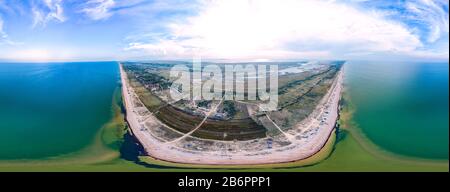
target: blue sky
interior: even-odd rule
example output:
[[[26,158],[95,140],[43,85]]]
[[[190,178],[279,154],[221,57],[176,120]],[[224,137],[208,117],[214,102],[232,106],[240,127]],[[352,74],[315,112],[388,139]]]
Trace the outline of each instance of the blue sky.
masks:
[[[183,0],[17,0],[0,0],[0,60],[25,61],[71,61],[94,60],[130,60],[153,59],[188,60],[195,56],[200,56],[205,59],[243,60],[258,61],[301,59],[336,59],[447,60],[449,56],[449,29],[448,0],[378,0],[374,1],[362,0],[286,0],[282,1],[266,0],[187,1]]]

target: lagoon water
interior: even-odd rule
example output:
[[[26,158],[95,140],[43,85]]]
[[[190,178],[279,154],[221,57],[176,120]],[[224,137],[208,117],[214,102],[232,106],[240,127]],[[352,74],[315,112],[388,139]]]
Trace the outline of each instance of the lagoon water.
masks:
[[[95,135],[102,125],[108,121],[111,116],[111,106],[114,90],[117,86],[119,78],[117,62],[88,62],[86,63],[0,63],[0,159],[36,159],[64,154],[76,151],[88,145],[93,140]]]
[[[37,159],[59,155],[77,151],[89,145],[100,128],[111,116],[111,108],[113,93],[118,85],[118,67],[116,62],[92,62],[88,63],[30,63],[26,64],[10,63],[0,63],[0,160],[23,159]],[[350,62],[346,66],[346,84],[351,101],[355,107],[354,121],[358,124],[363,133],[376,144],[389,151],[404,155],[426,158],[448,159],[449,104],[448,75],[448,63]]]

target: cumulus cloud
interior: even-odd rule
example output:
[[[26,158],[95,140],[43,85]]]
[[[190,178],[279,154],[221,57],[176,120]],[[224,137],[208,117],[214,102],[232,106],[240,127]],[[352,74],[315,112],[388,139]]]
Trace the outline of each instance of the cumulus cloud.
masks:
[[[86,14],[87,16],[93,20],[101,20],[106,19],[112,16],[112,13],[110,9],[114,7],[115,5],[115,1],[113,0],[90,0],[85,4],[85,8],[82,9],[82,12]]]
[[[37,3],[32,7],[33,19],[33,27],[40,26],[44,26],[50,21],[55,21],[62,22],[66,21],[66,17],[64,15],[64,10],[62,4],[62,0],[42,0],[42,1],[35,2]]]
[[[349,53],[353,55],[360,53],[375,52],[410,53],[423,46],[420,38],[404,25],[386,18],[384,14],[374,11],[361,10],[351,5],[332,1],[315,1],[311,0],[299,1],[288,0],[284,1],[267,0],[259,1],[225,0],[227,1],[211,1],[205,2],[204,6],[197,15],[167,24],[170,34],[163,38],[154,39],[150,42],[131,42],[125,50],[140,50],[155,55],[171,55],[175,57],[192,56],[192,54],[199,54],[205,57],[220,58],[260,59],[262,58],[281,59],[313,57],[334,57]]]

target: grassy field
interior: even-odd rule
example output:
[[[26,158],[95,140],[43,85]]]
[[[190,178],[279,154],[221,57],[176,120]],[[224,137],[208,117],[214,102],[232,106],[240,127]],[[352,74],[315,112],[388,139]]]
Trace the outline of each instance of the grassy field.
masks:
[[[153,112],[154,111],[158,110],[160,107],[164,105],[164,102],[160,100],[157,96],[155,96],[148,90],[138,81],[129,74],[128,77],[129,82],[133,89],[139,97],[139,99],[145,106],[148,109]]]

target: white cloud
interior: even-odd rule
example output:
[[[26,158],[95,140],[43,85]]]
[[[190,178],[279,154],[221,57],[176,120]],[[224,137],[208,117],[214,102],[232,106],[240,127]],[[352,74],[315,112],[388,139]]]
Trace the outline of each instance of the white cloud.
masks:
[[[3,25],[4,23],[2,18],[0,16],[0,42],[1,42],[5,41],[3,40],[7,38],[7,34],[3,31]]]
[[[64,10],[62,4],[62,0],[43,0],[38,3],[32,7],[33,19],[33,27],[40,26],[44,26],[50,21],[55,20],[61,22],[62,22],[66,21],[66,17],[64,15]]]
[[[86,7],[82,9],[82,13],[83,11],[87,16],[93,20],[99,20],[106,19],[112,16],[112,14],[110,10],[115,4],[114,0],[91,0],[86,3]]]
[[[186,11],[194,7],[197,2],[193,0],[190,1],[180,0],[118,0],[89,0],[82,4],[82,8],[80,12],[84,13],[88,17],[93,20],[105,20],[109,18],[114,15],[124,15],[127,17],[131,17],[134,19],[146,19],[153,16],[158,13],[166,11],[172,12],[181,10]]]
[[[23,43],[20,43],[13,41],[9,38],[7,33],[4,30],[4,22],[2,18],[0,16],[0,45],[4,44],[9,45],[18,45]]]
[[[429,33],[427,38],[427,42],[431,43],[435,42],[444,36],[448,36],[449,30],[449,25],[448,4],[448,0],[419,0],[417,1],[410,1],[406,3],[406,8],[413,14],[409,16],[414,18],[414,20],[419,21],[427,25]],[[445,5],[447,7],[447,11],[443,9]]]
[[[402,24],[386,19],[384,15],[374,11],[367,12],[345,4],[328,1],[315,1],[311,0],[299,1],[288,0],[284,1],[267,0],[257,1],[228,0],[224,1],[206,1],[198,15],[167,24],[171,38],[161,38],[151,42],[132,42],[125,50],[142,50],[146,53],[163,56],[182,57],[190,58],[194,53],[210,58],[249,59],[257,59],[270,57],[272,59],[282,59],[312,57],[320,58],[327,57],[334,57],[349,54],[372,52],[410,53],[423,46],[418,36]]]

